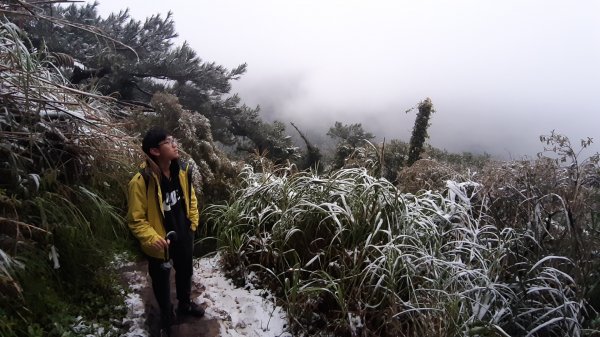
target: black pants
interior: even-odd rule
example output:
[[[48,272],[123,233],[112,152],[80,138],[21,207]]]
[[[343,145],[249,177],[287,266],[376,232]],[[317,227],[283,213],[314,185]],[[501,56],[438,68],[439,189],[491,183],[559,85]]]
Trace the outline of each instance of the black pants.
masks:
[[[191,281],[193,270],[193,232],[189,231],[186,235],[178,235],[177,241],[171,243],[169,253],[172,260],[175,271],[175,282],[178,305],[184,307],[190,305],[191,287]],[[160,308],[163,320],[171,316],[172,312],[172,307],[170,293],[170,268],[165,268],[164,264],[165,260],[148,256],[148,269],[152,282],[153,292]]]

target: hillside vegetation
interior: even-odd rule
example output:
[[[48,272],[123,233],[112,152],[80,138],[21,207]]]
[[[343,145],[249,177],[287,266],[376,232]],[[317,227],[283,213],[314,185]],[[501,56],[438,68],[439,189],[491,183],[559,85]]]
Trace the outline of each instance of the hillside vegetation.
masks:
[[[600,290],[598,286],[599,205],[600,177],[599,156],[585,153],[592,140],[586,138],[576,145],[559,133],[541,136],[541,153],[537,159],[504,162],[491,160],[488,155],[452,154],[425,145],[430,115],[434,110],[430,98],[421,102],[412,140],[372,144],[373,135],[358,124],[337,122],[327,134],[337,143],[333,153],[323,153],[302,134],[307,151],[291,143],[283,122],[267,123],[261,120],[259,110],[246,107],[230,90],[230,83],[244,73],[245,64],[230,71],[216,64],[203,62],[188,45],[172,46],[171,39],[176,35],[171,18],[152,17],[144,22],[134,21],[125,11],[105,19],[98,17],[95,5],[59,7],[53,4],[9,1],[0,6],[0,99],[0,336],[85,336],[91,332],[74,326],[77,321],[105,327],[103,336],[118,336],[122,329],[123,293],[112,265],[115,252],[138,253],[124,221],[126,183],[142,163],[139,135],[151,125],[164,125],[180,140],[182,153],[195,167],[194,181],[203,207],[199,243],[206,249],[209,236],[222,254],[224,268],[237,283],[254,282],[272,290],[286,310],[296,336],[592,336],[597,326]]]
[[[491,164],[481,177],[450,176],[442,165],[424,170],[427,160],[414,168],[426,172],[410,185],[427,183],[421,178],[434,180],[439,189],[422,189],[414,194],[405,192],[383,179],[372,176],[365,168],[340,169],[329,174],[295,173],[287,167],[271,172],[255,172],[250,166],[244,169],[242,186],[228,204],[209,207],[210,217],[218,226],[219,240],[226,265],[234,277],[247,280],[249,274],[256,274],[282,298],[299,335],[366,336],[583,336],[595,312],[586,300],[594,300],[597,265],[596,252],[583,248],[596,246],[595,213],[589,203],[597,197],[595,187],[582,183],[576,188],[571,169],[578,169],[582,181],[599,178],[596,164],[561,168],[556,161],[543,158],[534,162]],[[566,183],[550,190],[540,175]]]

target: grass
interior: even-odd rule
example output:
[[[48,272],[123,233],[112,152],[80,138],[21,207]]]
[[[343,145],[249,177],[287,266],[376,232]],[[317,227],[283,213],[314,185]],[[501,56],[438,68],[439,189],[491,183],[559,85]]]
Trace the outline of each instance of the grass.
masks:
[[[125,195],[119,186],[124,185],[131,171],[133,159],[131,139],[115,127],[111,114],[117,112],[114,100],[84,93],[67,86],[65,78],[56,70],[38,59],[38,54],[30,52],[28,40],[16,26],[4,19],[0,24],[0,89],[2,96],[0,111],[0,192],[0,235],[0,284],[1,294],[0,335],[9,337],[24,336],[78,336],[72,327],[77,316],[110,326],[113,318],[124,313],[114,308],[122,303],[122,296],[116,284],[116,275],[108,267],[114,248],[128,245],[128,231],[122,218]]]
[[[518,336],[581,335],[582,301],[573,290],[576,286],[574,278],[565,272],[572,263],[569,259],[558,256],[547,256],[536,260],[536,241],[529,231],[506,227],[499,229],[487,212],[486,204],[480,197],[481,185],[470,181],[460,183],[449,181],[444,193],[424,191],[416,195],[403,193],[384,179],[373,178],[365,169],[344,169],[321,176],[311,173],[292,173],[291,169],[283,168],[273,172],[257,173],[247,166],[241,176],[243,187],[228,204],[211,206],[207,211],[211,220],[218,225],[219,241],[227,265],[239,276],[254,270],[279,295],[287,309],[297,334],[313,335],[328,325],[330,333],[341,336],[469,336],[489,334]]]

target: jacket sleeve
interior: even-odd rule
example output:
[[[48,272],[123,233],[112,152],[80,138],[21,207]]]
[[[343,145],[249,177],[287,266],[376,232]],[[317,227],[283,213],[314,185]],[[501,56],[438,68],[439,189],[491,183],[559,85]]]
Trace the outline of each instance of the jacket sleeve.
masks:
[[[189,216],[191,223],[191,229],[192,231],[196,231],[199,221],[199,217],[198,204],[196,194],[193,185],[191,181],[187,182],[191,185],[190,192],[191,190],[190,201]]]
[[[140,242],[143,247],[151,246],[160,237],[156,231],[150,224],[148,220],[147,207],[148,201],[146,195],[146,188],[144,180],[139,173],[133,177],[128,186],[128,209],[127,218],[128,226],[134,235]]]

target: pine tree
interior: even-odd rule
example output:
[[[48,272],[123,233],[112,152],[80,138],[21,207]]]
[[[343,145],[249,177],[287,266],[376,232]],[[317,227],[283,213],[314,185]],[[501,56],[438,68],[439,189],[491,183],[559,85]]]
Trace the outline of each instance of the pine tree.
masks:
[[[333,127],[331,127],[327,133],[331,138],[338,141],[333,165],[336,169],[344,166],[345,161],[358,147],[363,146],[365,142],[375,138],[375,136],[369,132],[365,131],[360,123],[347,125],[336,121]]]
[[[247,146],[277,149],[270,154],[290,158],[295,155],[295,151],[278,151],[286,144],[284,128],[262,122],[258,108],[253,109],[243,105],[237,95],[225,96],[230,94],[232,81],[239,79],[245,72],[248,65],[242,64],[230,70],[213,62],[204,62],[186,42],[175,47],[173,41],[177,36],[171,12],[165,16],[154,15],[142,21],[131,18],[128,10],[113,13],[105,19],[97,14],[98,3],[83,5],[71,5],[67,7],[43,5],[57,22],[66,22],[61,28],[44,20],[30,20],[24,27],[28,32],[36,49],[45,46],[51,51],[70,55],[83,66],[76,66],[69,77],[84,85],[92,85],[104,94],[113,96],[124,102],[148,106],[155,92],[164,92],[176,95],[183,108],[205,116],[210,122],[214,140],[227,145],[234,145],[243,143]],[[255,131],[258,126],[271,132],[268,138]],[[93,26],[93,30],[76,28],[83,24]]]

